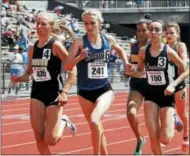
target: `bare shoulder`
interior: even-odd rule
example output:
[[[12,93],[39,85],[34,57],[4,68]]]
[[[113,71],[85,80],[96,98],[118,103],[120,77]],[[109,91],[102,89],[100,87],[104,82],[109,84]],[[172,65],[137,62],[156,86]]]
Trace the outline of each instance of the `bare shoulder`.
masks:
[[[144,46],[139,49],[139,53],[144,54],[145,54],[147,47],[148,46]]]
[[[54,47],[58,47],[63,46],[61,42],[59,40],[55,40],[53,44]]]
[[[181,50],[186,51],[187,49],[187,47],[185,43],[184,42],[180,42],[178,46],[178,50]]]
[[[178,54],[171,48],[167,45],[167,55],[169,60],[172,61],[173,61],[173,57],[174,59]]]
[[[72,47],[76,50],[78,49],[82,49],[83,47],[83,38],[81,37],[75,37],[73,41]],[[71,49],[72,49],[72,48],[71,47]]]
[[[185,46],[186,48],[186,44],[183,42],[179,42],[179,46]]]
[[[142,47],[139,49],[139,57],[143,59],[144,61],[145,57],[145,53],[148,46],[147,45]]]
[[[83,38],[81,37],[75,37],[73,41],[77,44],[79,44],[79,45],[83,43]]]
[[[105,35],[109,41],[110,40],[111,42],[115,41],[115,39],[112,35],[108,34],[105,34]]]
[[[135,43],[136,42],[130,42],[130,48],[132,48]]]
[[[172,49],[172,48],[167,45],[166,44],[167,48],[167,54],[171,55],[176,52]]]

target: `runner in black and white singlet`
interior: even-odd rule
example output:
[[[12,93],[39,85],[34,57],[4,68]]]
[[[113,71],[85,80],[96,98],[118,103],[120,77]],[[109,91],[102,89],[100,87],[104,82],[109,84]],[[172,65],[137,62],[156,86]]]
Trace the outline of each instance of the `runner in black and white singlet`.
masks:
[[[175,110],[174,107],[174,99],[173,94],[177,85],[183,81],[187,76],[187,71],[183,62],[180,58],[176,53],[176,52],[166,45],[162,44],[162,39],[165,28],[164,22],[158,20],[151,22],[149,29],[149,33],[150,45],[146,48],[142,48],[139,53],[139,58],[138,67],[136,71],[132,66],[127,69],[127,73],[132,76],[136,77],[140,77],[144,72],[144,67],[147,77],[147,84],[145,94],[144,109],[145,115],[146,125],[148,129],[151,146],[153,154],[161,155],[162,153],[161,143],[165,145],[169,143],[174,135],[174,122],[173,118]],[[168,67],[169,61],[172,61],[178,68],[181,72],[178,78],[174,81],[170,83],[171,78],[168,74]]]
[[[60,59],[53,54],[52,50],[53,44],[56,40],[52,37],[43,48],[39,48],[38,46],[38,42],[37,41],[34,45],[32,60],[31,64],[33,72],[33,82],[31,94],[31,98],[38,99],[44,103],[46,107],[50,105],[56,105],[58,104],[58,100],[56,101],[54,100],[58,97],[59,93],[63,87],[63,83],[61,75],[61,69],[62,63]],[[46,92],[46,94],[40,94],[44,92]]]
[[[189,130],[188,121],[187,108],[186,108],[188,100],[187,93],[187,89],[185,85],[186,85],[184,80],[183,82],[179,84],[176,88],[174,96],[175,98],[176,110],[177,112],[175,116],[175,126],[178,131],[183,129],[183,136],[182,149],[185,153],[186,152],[189,150]],[[187,48],[185,44],[186,43],[181,42],[180,39],[180,29],[179,25],[175,22],[168,22],[166,28],[166,36],[167,44],[176,51],[176,52],[183,61],[185,64],[189,72],[189,66],[188,64],[189,60],[187,52]],[[175,65],[171,62],[171,71],[170,71],[173,76],[174,80],[179,76],[179,72],[177,66]],[[182,120],[182,124],[181,122]]]
[[[147,81],[148,83],[146,87],[145,100],[149,100],[154,102],[160,107],[174,107],[174,99],[172,95],[170,96],[165,96],[164,91],[170,83],[170,75],[168,75],[168,73],[169,67],[168,69],[169,62],[167,54],[167,45],[163,45],[163,48],[158,56],[152,56],[150,51],[151,43],[147,48],[145,54],[145,68],[147,76]]]
[[[101,155],[108,155],[107,147],[102,125],[101,120],[104,114],[106,113],[114,99],[114,94],[109,81],[109,76],[108,72],[109,68],[109,57],[111,49],[112,48],[117,52],[123,61],[126,66],[128,64],[127,57],[125,53],[116,42],[112,36],[100,32],[100,28],[103,22],[103,20],[101,12],[95,9],[88,9],[82,14],[82,18],[86,32],[84,36],[75,40],[72,45],[69,54],[63,69],[70,70],[73,66],[77,65],[77,82],[79,102],[85,116],[89,124],[91,130],[91,134],[93,149],[93,154]]]
[[[64,128],[71,128],[71,130],[75,130],[75,126],[71,123],[67,116],[62,117],[63,110],[63,106],[67,101],[67,94],[70,89],[75,81],[76,77],[76,68],[74,67],[71,71],[69,76],[64,86],[61,76],[61,70],[62,62],[64,62],[68,54],[68,53],[64,46],[59,41],[55,40],[52,36],[52,28],[54,24],[54,19],[52,15],[43,11],[42,13],[39,13],[36,19],[36,28],[38,37],[38,41],[34,45],[30,46],[28,54],[28,63],[26,73],[22,76],[15,79],[14,78],[14,82],[24,82],[29,80],[29,76],[32,75],[33,81],[31,94],[30,107],[30,119],[32,127],[35,137],[38,150],[40,154],[50,155],[51,153],[49,146],[55,145],[60,139],[62,135]]]
[[[132,77],[130,79],[130,91],[128,96],[127,107],[127,118],[129,121],[131,127],[137,139],[137,145],[134,152],[134,155],[141,155],[142,153],[142,148],[146,141],[144,137],[143,138],[140,132],[139,124],[137,116],[138,111],[142,103],[144,98],[144,94],[146,82],[146,75],[144,75],[140,78]],[[142,19],[138,22],[137,27],[137,34],[138,40],[134,43],[131,44],[131,48],[130,57],[129,59],[130,63],[137,67],[138,63],[138,56],[140,48],[147,45],[148,39],[148,25],[150,22],[150,20]]]

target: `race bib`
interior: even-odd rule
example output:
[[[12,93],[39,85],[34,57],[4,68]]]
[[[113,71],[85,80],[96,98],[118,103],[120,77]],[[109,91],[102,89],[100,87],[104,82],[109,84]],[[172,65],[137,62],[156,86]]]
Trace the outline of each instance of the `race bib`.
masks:
[[[103,62],[94,62],[92,63],[88,63],[88,78],[93,79],[103,79],[108,77],[107,67],[107,63]]]
[[[51,77],[49,72],[46,67],[37,67],[33,68],[33,76],[35,81],[38,82],[46,81],[51,80]]]
[[[165,85],[166,84],[165,75],[163,71],[148,71],[147,74],[148,78],[148,82],[149,84],[154,86]]]

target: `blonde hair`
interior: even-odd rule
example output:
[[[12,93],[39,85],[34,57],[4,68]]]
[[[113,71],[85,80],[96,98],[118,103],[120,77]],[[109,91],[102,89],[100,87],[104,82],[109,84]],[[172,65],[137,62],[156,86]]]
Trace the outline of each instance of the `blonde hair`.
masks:
[[[101,24],[105,21],[104,20],[102,16],[102,14],[99,10],[95,9],[88,9],[84,11],[82,15],[82,20],[84,16],[87,15],[92,15],[96,17]]]
[[[67,28],[69,27],[65,24],[67,24],[67,19],[65,18],[63,18],[55,22],[54,27],[53,25],[53,29],[56,29],[60,31],[58,32],[64,32],[66,34],[67,38],[65,39],[70,40],[72,40],[74,38],[75,34],[70,28]],[[59,37],[54,33],[52,33],[53,36],[58,39]]]
[[[167,23],[166,28],[166,29],[172,27],[176,30],[178,36],[177,41],[180,41],[180,28],[178,24],[178,23],[175,22],[175,21],[171,21]]]
[[[40,12],[37,16],[37,18],[43,16],[41,17],[45,17],[48,21],[51,26],[54,26],[56,18],[55,20],[55,17],[53,15],[47,12]]]

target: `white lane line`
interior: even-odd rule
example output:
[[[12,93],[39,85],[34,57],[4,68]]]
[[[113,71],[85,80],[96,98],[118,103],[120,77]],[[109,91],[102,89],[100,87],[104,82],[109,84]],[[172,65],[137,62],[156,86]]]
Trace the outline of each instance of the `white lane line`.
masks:
[[[108,143],[107,146],[110,146],[123,143],[134,141],[137,139],[135,138],[130,138],[132,139],[123,140],[116,142]],[[89,148],[85,148],[77,150],[70,151],[63,153],[56,153],[58,154],[62,154],[60,155],[64,154],[62,155],[66,154],[70,154],[83,151],[88,150],[93,148],[91,147],[87,147]],[[148,138],[148,136],[143,136],[146,138]]]
[[[126,118],[126,116],[125,115],[115,114],[112,115],[114,116],[111,116],[112,114],[108,114],[111,119],[103,119],[102,122],[110,121],[114,119],[115,120],[121,119],[122,118]],[[28,129],[28,130],[19,131],[9,132],[3,133],[1,134],[2,136],[16,134],[23,133],[32,132],[32,129]],[[87,124],[89,122],[79,122],[74,124],[77,125],[75,126],[80,125]],[[136,116],[138,116],[139,117],[144,115],[142,114],[140,114]],[[79,116],[76,118],[80,117],[84,117],[82,116]],[[77,116],[72,116],[75,117]],[[118,117],[116,116],[118,115]]]
[[[106,113],[105,115],[108,114],[112,113],[123,112],[123,111],[126,112],[126,110],[124,109],[114,109],[116,110],[111,110]],[[22,121],[24,122],[20,121],[22,122],[17,122],[5,123],[1,125],[3,126],[7,126],[15,124],[19,124],[20,123],[21,124],[26,122],[30,122],[28,121]],[[77,114],[69,116],[69,117],[73,118],[77,117],[81,115],[81,113]],[[24,115],[28,115],[30,114],[26,114]],[[67,112],[66,110],[65,112]],[[123,115],[125,115],[124,113]],[[139,113],[139,115],[140,115],[140,114]],[[143,115],[143,114],[142,113],[142,115]],[[2,117],[3,119],[3,116]],[[4,118],[5,118],[5,117],[4,116]],[[126,118],[127,118],[127,117],[126,116]]]
[[[12,111],[28,110],[29,109],[29,107],[26,108],[19,108],[19,109],[5,109],[5,110],[2,110],[2,112],[10,112],[11,111],[12,112]],[[70,105],[76,105],[78,110],[80,106],[79,103],[68,103],[68,104],[70,106]],[[118,104],[126,104],[126,102],[125,103],[116,103],[116,102],[112,103],[112,105],[111,106],[113,107],[114,106]],[[74,108],[66,109],[65,110],[70,110]],[[117,100],[117,102],[119,101],[124,101],[119,99],[119,100]],[[112,106],[112,105],[114,105]],[[116,104],[115,103],[116,103]]]
[[[30,102],[29,101],[27,102],[21,102],[21,101],[17,104],[18,103],[14,104],[16,103],[10,103],[12,104],[8,103],[2,102],[2,108],[3,108],[6,107],[4,108],[14,106],[25,105],[29,105]],[[127,96],[125,95],[119,95],[121,96],[117,96],[116,95],[115,100],[119,101],[117,100],[123,100],[127,99]],[[68,103],[72,103],[75,102],[75,104],[79,104],[79,100],[77,99],[68,99]],[[123,97],[125,98],[122,98]]]
[[[168,153],[173,151],[181,149],[181,147],[177,147],[179,148],[174,148],[167,150],[163,151],[164,153]]]
[[[16,144],[12,145],[2,146],[2,149],[14,147],[17,147],[26,145],[35,143],[35,141],[31,142],[27,142],[27,143]],[[125,126],[123,127],[119,127],[115,128],[105,129],[104,132],[109,132],[123,129],[127,129],[131,127],[129,126]],[[85,133],[81,133],[76,135],[75,137],[80,136],[86,135],[90,135],[91,133],[92,132],[87,132]],[[63,136],[62,139],[67,138],[74,137],[71,135],[66,135],[68,136]],[[138,125],[140,126],[144,126],[146,124],[144,123],[142,124]]]

